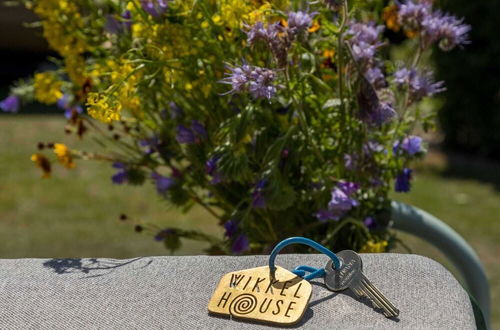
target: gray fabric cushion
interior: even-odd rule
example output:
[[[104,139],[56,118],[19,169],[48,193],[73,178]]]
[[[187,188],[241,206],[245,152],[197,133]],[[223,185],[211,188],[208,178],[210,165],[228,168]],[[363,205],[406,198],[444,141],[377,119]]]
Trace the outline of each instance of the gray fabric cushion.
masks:
[[[244,323],[207,315],[207,304],[220,278],[227,272],[266,265],[268,256],[224,257],[193,256],[189,257],[148,257],[125,260],[107,259],[32,259],[0,260],[0,329],[226,329],[233,328],[244,329],[271,328],[260,324]],[[324,288],[322,279],[314,280],[313,292],[310,304],[301,323],[294,328],[321,329],[395,329],[400,328],[423,329],[475,329],[473,313],[467,294],[453,276],[439,264],[429,259],[414,255],[378,254],[374,255],[362,255],[365,275],[401,310],[399,320],[390,320],[372,309],[370,305],[354,298],[350,292],[336,294]],[[277,259],[277,264],[289,269],[304,264],[323,268],[328,258],[323,255],[280,255]]]

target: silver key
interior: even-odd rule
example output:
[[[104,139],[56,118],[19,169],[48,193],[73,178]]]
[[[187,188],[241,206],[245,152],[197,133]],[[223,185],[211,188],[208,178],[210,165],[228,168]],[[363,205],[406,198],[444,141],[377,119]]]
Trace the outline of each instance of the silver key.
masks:
[[[392,317],[397,317],[399,314],[399,310],[372,284],[365,276],[362,272],[363,267],[361,258],[356,252],[349,250],[345,250],[338,253],[338,257],[342,260],[342,264],[341,268],[337,270],[333,268],[332,260],[329,260],[325,268],[325,284],[327,288],[333,291],[342,291],[349,288],[358,298],[367,297],[375,308],[382,309],[385,316],[389,318]]]

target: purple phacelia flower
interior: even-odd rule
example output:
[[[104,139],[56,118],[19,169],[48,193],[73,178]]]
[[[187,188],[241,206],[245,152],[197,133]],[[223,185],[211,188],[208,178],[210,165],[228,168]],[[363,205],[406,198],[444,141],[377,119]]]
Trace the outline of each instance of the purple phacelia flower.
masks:
[[[436,94],[441,92],[445,90],[443,81],[434,82],[431,72],[427,72],[422,74],[417,73],[416,69],[401,68],[394,73],[394,80],[395,84],[399,87],[409,87],[409,99],[411,103],[420,101],[422,98]]]
[[[300,34],[306,32],[313,22],[313,17],[318,13],[310,13],[303,11],[299,11],[295,12],[288,12],[288,28],[292,34]]]
[[[380,125],[389,121],[396,115],[396,112],[390,103],[382,102],[381,102],[377,108],[376,107],[375,111],[370,114],[370,121],[375,124]]]
[[[176,180],[175,179],[163,176],[156,172],[152,172],[151,177],[154,182],[156,186],[157,191],[160,195],[164,195],[170,188],[176,184]]]
[[[349,41],[352,47],[354,57],[359,61],[370,62],[374,58],[376,51],[382,44],[380,40],[381,33],[385,30],[382,25],[377,25],[373,22],[365,23],[361,23],[354,21],[352,21],[346,34],[350,37]]]
[[[391,104],[386,102],[380,102],[377,93],[373,87],[366,78],[362,78],[359,91],[357,96],[359,108],[359,116],[361,120],[369,124],[374,124],[379,126],[391,120],[396,114],[395,110],[393,109]]]
[[[112,167],[118,170],[111,178],[113,183],[116,184],[122,184],[127,182],[128,180],[128,168],[126,164],[121,162],[113,162]]]
[[[207,137],[207,133],[205,127],[197,120],[192,120],[191,127],[191,128],[195,133],[197,136],[203,139],[206,139]]]
[[[188,128],[183,125],[178,125],[177,128],[176,140],[181,144],[191,144],[195,143],[196,139],[195,134],[192,130]]]
[[[106,15],[106,22],[104,26],[105,30],[112,34],[121,34],[125,32],[130,31],[132,23],[131,20],[131,13],[128,9],[120,15],[121,19],[117,19],[114,15],[110,14]]]
[[[470,30],[470,26],[463,23],[463,19],[458,19],[452,15],[444,14],[439,11],[432,11],[432,1],[408,1],[399,5],[398,12],[398,18],[399,22],[407,31],[416,32],[420,32],[424,45],[427,47],[434,43],[439,41],[439,46],[443,51],[448,51],[460,45],[468,43],[468,33]]]
[[[267,183],[267,179],[260,179],[255,185],[252,194],[252,207],[257,208],[265,208],[266,206],[266,201],[263,192],[263,190]]]
[[[404,139],[402,143],[399,142],[401,141],[396,141],[393,146],[393,151],[395,154],[399,152],[400,148],[405,151],[408,155],[412,156],[422,151],[422,138],[418,136],[409,136]]]
[[[271,51],[279,66],[282,67],[286,64],[288,53],[293,37],[293,35],[289,29],[282,26],[279,22],[267,25],[267,27],[261,22],[257,22],[251,27],[247,33],[247,41],[250,46],[253,46],[256,42],[261,41],[267,45]]]
[[[395,188],[394,188],[396,192],[409,192],[411,188],[412,170],[408,168],[404,168],[402,172],[400,172],[396,178],[395,184]]]
[[[449,51],[456,47],[469,43],[468,38],[468,34],[471,29],[469,25],[463,23],[463,19],[457,19],[456,17],[448,15],[444,15],[440,17],[439,36],[439,47],[444,51]]]
[[[387,83],[384,75],[382,71],[379,67],[371,67],[366,70],[365,74],[365,78],[372,84],[375,89],[380,89],[386,87]]]
[[[64,115],[66,119],[70,119],[73,118],[79,114],[82,114],[84,110],[83,109],[81,106],[77,105],[74,106],[66,109],[65,110]]]
[[[212,176],[212,180],[209,182],[212,184],[217,184],[221,182],[222,180],[222,175],[218,172],[217,168],[218,164],[219,156],[214,156],[207,160],[206,164],[205,165],[205,171],[208,175]]]
[[[273,70],[244,64],[240,67],[234,67],[228,66],[228,68],[231,72],[221,82],[232,86],[232,90],[226,93],[227,94],[248,92],[255,98],[266,98],[269,100],[277,93],[277,87],[274,83],[277,74]]]
[[[399,24],[403,26],[406,30],[413,31],[417,31],[421,30],[422,26],[422,22],[430,17],[432,13],[432,5],[430,1],[422,1],[418,2],[408,1],[399,5],[398,12],[398,18]]]
[[[374,229],[377,225],[377,224],[374,217],[368,216],[363,221],[364,225],[369,229]]]
[[[229,238],[233,238],[236,234],[238,230],[238,223],[234,220],[228,220],[228,221],[224,223],[225,234],[225,237]]]
[[[234,240],[232,246],[231,245],[231,250],[233,254],[240,254],[245,252],[249,249],[250,245],[249,246],[249,241],[246,235],[242,234],[241,234]]]
[[[71,103],[71,99],[70,95],[66,94],[64,94],[56,103],[56,104],[60,109],[64,110],[64,115],[66,119],[70,119],[78,115],[79,114],[83,113],[83,108],[79,105],[72,105]]]
[[[198,120],[193,120],[190,128],[183,125],[177,125],[177,131],[176,140],[181,144],[189,144],[200,143],[200,141],[207,138],[207,134],[206,130],[202,124]]]
[[[157,135],[153,135],[153,136],[143,139],[139,141],[139,146],[144,148],[146,149],[145,153],[146,155],[150,155],[157,151],[160,144],[160,140],[158,136]]]
[[[168,7],[168,1],[166,0],[140,0],[141,5],[143,10],[155,18],[159,18],[160,17],[167,11]]]
[[[256,42],[261,41],[268,44],[273,42],[273,40],[278,39],[280,34],[285,32],[285,28],[278,23],[270,24],[266,27],[263,22],[257,22],[251,27],[246,27],[249,28],[247,35],[247,41],[250,46],[254,46]]]
[[[18,96],[14,95],[10,95],[2,101],[0,103],[0,109],[5,112],[9,112],[14,113],[18,112],[20,107],[20,99]]]

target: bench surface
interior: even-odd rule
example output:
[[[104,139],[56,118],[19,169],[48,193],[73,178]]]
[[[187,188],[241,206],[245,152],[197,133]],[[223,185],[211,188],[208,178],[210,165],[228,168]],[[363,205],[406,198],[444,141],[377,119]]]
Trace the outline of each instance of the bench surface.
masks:
[[[207,304],[221,277],[228,272],[267,265],[268,256],[221,257],[205,256],[188,256],[184,257],[145,257],[123,260],[99,258],[77,259],[0,259],[0,328],[5,329],[161,329],[243,329],[272,328],[264,325],[240,322],[208,315]],[[427,258],[415,255],[391,254],[362,254],[364,273],[400,310],[399,320],[387,319],[380,313],[372,309],[368,302],[356,300],[351,292],[333,293],[325,288],[322,279],[312,280],[313,291],[309,306],[301,322],[291,328],[324,329],[475,329],[474,315],[467,293],[451,274],[439,264]],[[308,255],[278,255],[277,264],[288,269],[304,264],[316,267],[325,267],[327,256],[312,254]]]

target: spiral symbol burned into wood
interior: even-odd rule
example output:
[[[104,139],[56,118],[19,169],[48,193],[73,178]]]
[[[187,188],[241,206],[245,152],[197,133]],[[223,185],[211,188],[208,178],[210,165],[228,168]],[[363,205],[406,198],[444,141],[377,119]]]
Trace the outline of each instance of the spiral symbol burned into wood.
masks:
[[[236,316],[239,315],[245,315],[250,313],[255,309],[257,305],[257,301],[256,297],[250,294],[242,294],[234,298],[234,299],[231,303],[229,310],[231,314]]]

